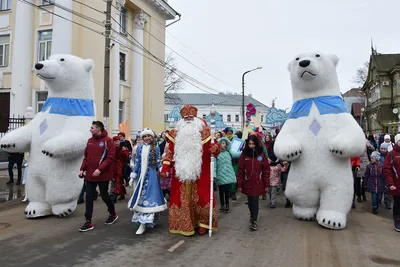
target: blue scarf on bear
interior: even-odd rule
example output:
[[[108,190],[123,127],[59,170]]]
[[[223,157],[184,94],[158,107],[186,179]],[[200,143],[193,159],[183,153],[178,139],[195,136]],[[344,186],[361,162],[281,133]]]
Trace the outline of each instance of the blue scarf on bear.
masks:
[[[295,102],[288,116],[288,119],[296,119],[302,117],[307,117],[311,110],[312,105],[314,102],[320,114],[321,115],[332,114],[349,113],[349,110],[340,96],[321,96],[319,97],[302,99]]]
[[[65,98],[49,97],[43,105],[42,112],[46,112],[49,108],[49,114],[56,114],[68,116],[85,116],[94,117],[94,104],[93,100],[83,99]]]

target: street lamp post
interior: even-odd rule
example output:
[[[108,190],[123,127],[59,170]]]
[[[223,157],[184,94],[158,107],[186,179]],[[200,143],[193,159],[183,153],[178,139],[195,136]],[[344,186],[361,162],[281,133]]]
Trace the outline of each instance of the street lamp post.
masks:
[[[398,127],[398,132],[396,133],[400,133],[400,118],[399,109],[398,108],[394,108],[392,111],[394,114],[398,116],[399,120],[397,123]]]
[[[257,68],[249,70],[243,73],[242,78],[242,129],[244,129],[244,128],[245,122],[244,124],[245,118],[245,97],[244,90],[245,86],[244,79],[246,74],[256,70],[262,69],[262,67],[257,67]]]
[[[209,237],[213,236],[212,235],[212,224],[213,210],[214,190],[213,186],[214,178],[214,174],[215,158],[213,153],[211,153],[210,175],[210,200],[209,221]],[[215,126],[216,122],[215,118],[216,112],[214,104],[214,100],[212,106],[210,113],[211,134],[211,146],[213,146],[215,141],[214,135],[215,131]]]

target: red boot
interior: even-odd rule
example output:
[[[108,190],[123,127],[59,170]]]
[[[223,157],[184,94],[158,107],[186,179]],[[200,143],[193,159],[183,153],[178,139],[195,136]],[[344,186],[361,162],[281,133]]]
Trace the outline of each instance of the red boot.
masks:
[[[199,227],[198,231],[199,235],[205,235],[207,233],[207,229],[203,228],[204,227]]]

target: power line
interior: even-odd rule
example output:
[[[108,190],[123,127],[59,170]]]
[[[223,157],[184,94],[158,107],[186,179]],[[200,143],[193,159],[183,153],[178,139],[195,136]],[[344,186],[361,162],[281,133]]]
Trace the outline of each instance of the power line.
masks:
[[[17,0],[23,3],[31,6],[40,10],[42,10],[54,15],[55,16],[59,17],[63,19],[87,29],[91,31],[104,36],[104,33],[100,31],[96,30],[84,25],[69,19],[62,16],[46,9],[38,5],[32,3],[25,0]]]
[[[72,0],[75,2],[88,8],[103,14],[105,14],[105,11],[102,11],[91,6],[77,0]]]
[[[179,53],[177,52],[166,44],[164,44],[166,43],[155,36],[150,32],[143,27],[143,30],[147,32],[149,34],[155,39],[168,48],[180,57],[186,61],[193,66],[197,68],[211,77],[233,88],[238,89],[234,86],[224,81],[210,73],[198,66],[189,60],[187,59]],[[133,19],[126,15],[126,19],[127,18],[134,23],[135,23]],[[113,18],[114,21],[119,24],[119,22],[118,22]],[[165,25],[164,26],[165,28]]]
[[[170,70],[174,70],[169,67],[165,65],[167,64],[164,62],[142,46],[134,43],[132,40],[127,40],[133,45],[151,54],[155,58],[160,62],[158,62],[146,55],[139,52],[112,38],[111,39],[115,42],[135,53],[142,55],[148,59],[164,68],[169,68]],[[37,9],[42,10],[75,24],[91,31],[100,35],[104,36],[104,33],[91,28],[82,24],[75,22],[56,13],[48,10],[38,5],[29,2],[25,0],[17,0],[23,3],[31,6]],[[186,82],[187,82],[198,89],[204,92],[211,94],[211,93],[204,89],[199,86],[208,87],[211,90],[215,91],[219,93],[220,92],[198,81],[192,77],[182,72],[175,69],[175,73]],[[74,12],[80,15],[84,15],[78,12]],[[135,38],[128,33],[133,39]],[[196,83],[200,85],[200,86],[193,84]],[[87,18],[81,17],[85,20]],[[180,74],[176,73],[180,72]],[[61,5],[60,6],[65,7]]]

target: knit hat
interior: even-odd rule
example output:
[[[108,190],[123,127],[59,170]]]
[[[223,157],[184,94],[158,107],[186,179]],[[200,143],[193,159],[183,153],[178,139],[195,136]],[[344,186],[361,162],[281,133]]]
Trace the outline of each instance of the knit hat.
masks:
[[[149,128],[144,128],[142,132],[141,130],[140,137],[143,138],[143,136],[148,135],[152,136],[153,138],[154,136],[154,132]]]
[[[378,151],[374,151],[373,153],[372,151],[371,158],[372,159],[374,159],[379,160],[380,158],[380,153]]]
[[[399,140],[400,142],[400,134],[397,134],[394,139],[395,139],[395,140],[396,145]]]
[[[388,150],[388,149],[390,145],[390,143],[382,143],[380,147],[380,149],[383,149]]]
[[[391,140],[391,139],[390,135],[386,134],[384,137],[384,140]]]

